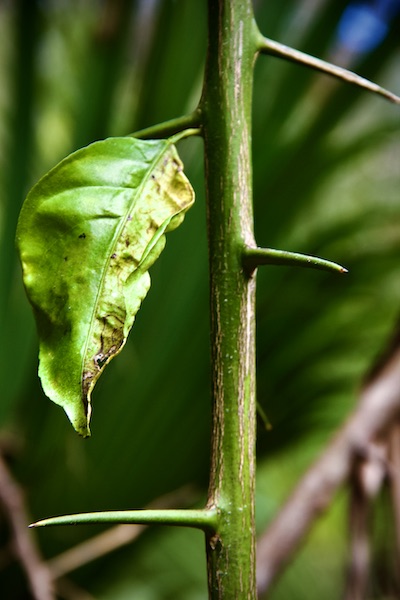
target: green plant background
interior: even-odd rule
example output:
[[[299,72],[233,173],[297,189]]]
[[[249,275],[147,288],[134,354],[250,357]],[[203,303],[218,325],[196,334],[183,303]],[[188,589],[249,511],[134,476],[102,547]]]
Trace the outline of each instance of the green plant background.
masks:
[[[13,4],[0,3],[0,342],[0,445],[24,491],[31,519],[72,512],[142,507],[162,495],[191,483],[200,506],[207,488],[210,422],[207,247],[203,173],[202,141],[190,138],[178,146],[198,199],[181,228],[170,236],[164,255],[151,270],[152,287],[138,315],[127,346],[98,383],[93,398],[92,439],[85,441],[77,437],[62,411],[43,396],[37,377],[37,342],[31,310],[25,298],[13,241],[19,208],[32,183],[68,153],[96,139],[125,134],[193,110],[200,96],[206,45],[206,3],[187,0],[97,2],[21,0]],[[262,532],[298,479],[354,405],[364,374],[381,350],[397,319],[400,298],[399,249],[399,110],[386,102],[281,60],[261,56],[256,67],[254,99],[254,176],[256,232],[259,245],[316,254],[343,264],[350,270],[347,276],[277,267],[262,268],[258,277],[258,398],[274,426],[268,433],[259,422],[258,446],[257,525]],[[145,533],[139,541],[71,573],[68,577],[96,598],[118,600],[127,598],[193,600],[206,598],[204,542],[199,532],[155,528]],[[344,490],[272,592],[272,600],[338,598],[343,588],[346,554],[347,498]],[[347,2],[340,0],[254,2],[260,28],[266,36],[345,66],[349,57],[336,39],[337,25]],[[352,57],[351,68],[395,91],[400,89],[398,31],[399,17],[382,44],[366,55]],[[93,527],[48,529],[36,534],[43,557],[50,558],[101,530]],[[384,557],[390,543],[388,510],[382,506],[375,527],[374,599],[388,594]],[[0,586],[11,600],[24,597],[25,582],[15,561],[0,563]],[[0,523],[0,541],[5,549],[9,534],[3,518]]]

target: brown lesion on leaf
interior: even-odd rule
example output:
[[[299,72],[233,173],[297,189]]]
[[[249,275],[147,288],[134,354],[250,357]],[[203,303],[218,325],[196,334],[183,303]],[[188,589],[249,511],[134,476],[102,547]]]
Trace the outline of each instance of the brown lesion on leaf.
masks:
[[[103,324],[99,338],[98,350],[91,360],[87,362],[88,368],[83,371],[82,380],[82,399],[87,409],[87,402],[86,398],[89,392],[93,379],[97,378],[110,358],[118,352],[124,342],[123,332],[124,322],[122,317],[114,313],[109,313],[99,318],[99,321]]]
[[[86,415],[88,414],[89,406],[87,398],[94,379],[98,379],[97,378],[110,358],[116,354],[124,343],[123,330],[124,321],[118,315],[114,314],[107,314],[101,318],[103,325],[102,333],[100,335],[100,348],[91,361],[92,366],[83,372],[82,379],[82,401]],[[116,327],[110,324],[110,320],[114,320],[121,325]]]
[[[183,172],[183,167],[182,163],[181,163],[174,157],[172,161],[174,166],[175,166],[177,172]]]
[[[87,370],[88,371],[84,371],[82,378],[82,402],[84,407],[85,413],[86,415],[88,411],[88,403],[87,398],[89,391],[89,389],[94,378],[95,374],[91,371]]]
[[[154,174],[151,174],[150,178],[154,183],[156,187],[156,191],[159,195],[161,192],[161,186],[157,178]]]
[[[84,239],[86,238],[86,234],[85,233],[81,233],[78,237],[80,239]]]
[[[146,233],[149,235],[157,231],[160,225],[154,220],[154,219],[150,214],[149,225],[146,231]]]
[[[106,353],[100,351],[94,358],[94,363],[98,371],[100,372],[109,359],[111,357],[116,354],[122,345],[124,340],[120,340],[118,343],[111,346]]]
[[[111,357],[116,354],[123,344],[124,340],[123,333],[124,320],[115,314],[107,314],[100,319],[103,323],[103,328],[100,337],[100,348],[93,358],[94,369],[98,372],[100,372],[109,359]],[[118,325],[115,327],[109,322],[114,319]]]

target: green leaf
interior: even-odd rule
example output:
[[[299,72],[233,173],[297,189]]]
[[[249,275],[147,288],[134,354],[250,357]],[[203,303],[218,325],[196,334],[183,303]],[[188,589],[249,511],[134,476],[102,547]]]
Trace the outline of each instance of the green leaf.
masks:
[[[194,192],[182,169],[182,164],[171,140],[141,140],[127,138],[112,138],[97,142],[70,155],[43,177],[30,192],[22,208],[17,229],[17,243],[22,264],[25,288],[34,310],[40,340],[39,373],[44,391],[49,398],[63,407],[76,430],[84,436],[90,436],[91,392],[106,364],[123,348],[137,312],[150,286],[148,270],[160,254],[165,244],[165,233],[177,227],[194,200]]]

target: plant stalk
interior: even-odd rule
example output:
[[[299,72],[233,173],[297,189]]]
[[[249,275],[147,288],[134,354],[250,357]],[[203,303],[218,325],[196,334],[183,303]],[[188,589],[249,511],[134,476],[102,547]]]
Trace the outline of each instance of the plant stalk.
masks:
[[[257,50],[252,4],[250,0],[209,0],[209,40],[204,89],[201,103],[205,148],[210,273],[213,421],[211,467],[208,507],[218,509],[219,521],[216,533],[207,537],[207,553],[209,594],[211,599],[256,598],[255,571],[254,485],[255,481],[255,278],[244,271],[242,264],[245,247],[254,245],[252,203],[251,138],[251,108],[253,77],[253,66]]]

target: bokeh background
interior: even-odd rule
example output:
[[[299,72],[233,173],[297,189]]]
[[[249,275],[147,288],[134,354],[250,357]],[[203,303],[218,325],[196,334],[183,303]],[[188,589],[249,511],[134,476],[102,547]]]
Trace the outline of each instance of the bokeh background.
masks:
[[[82,440],[75,434],[62,410],[44,397],[37,376],[37,339],[32,315],[24,293],[13,239],[20,206],[33,183],[68,153],[95,140],[128,133],[194,110],[200,97],[207,39],[205,0],[1,0],[0,11],[0,448],[3,462],[22,491],[31,520],[56,514],[142,507],[166,495],[165,503],[201,506],[207,490],[210,433],[208,269],[202,143],[198,138],[181,142],[179,149],[198,199],[181,228],[169,236],[164,254],[152,269],[152,287],[140,311],[125,350],[108,368],[95,389],[91,440]],[[262,533],[299,479],[356,404],[363,378],[395,329],[400,307],[400,170],[400,109],[377,97],[276,58],[260,57],[256,65],[253,130],[255,229],[259,245],[319,255],[347,266],[348,276],[292,268],[264,267],[258,275],[258,400],[273,425],[269,432],[258,422],[257,528]],[[266,36],[352,69],[400,93],[400,4],[398,0],[285,0],[254,1],[259,27]],[[199,532],[156,528],[144,532],[136,541],[78,566],[57,581],[57,597],[69,600],[200,600],[207,597],[204,540]],[[344,590],[348,551],[348,492],[345,485],[270,593],[273,600],[338,599]],[[399,598],[392,570],[393,515],[384,489],[371,514],[373,553],[369,598]],[[8,511],[0,506],[0,588],[3,599],[30,599],[25,573],[14,553]],[[35,530],[35,541],[45,562],[103,531],[99,526]]]

